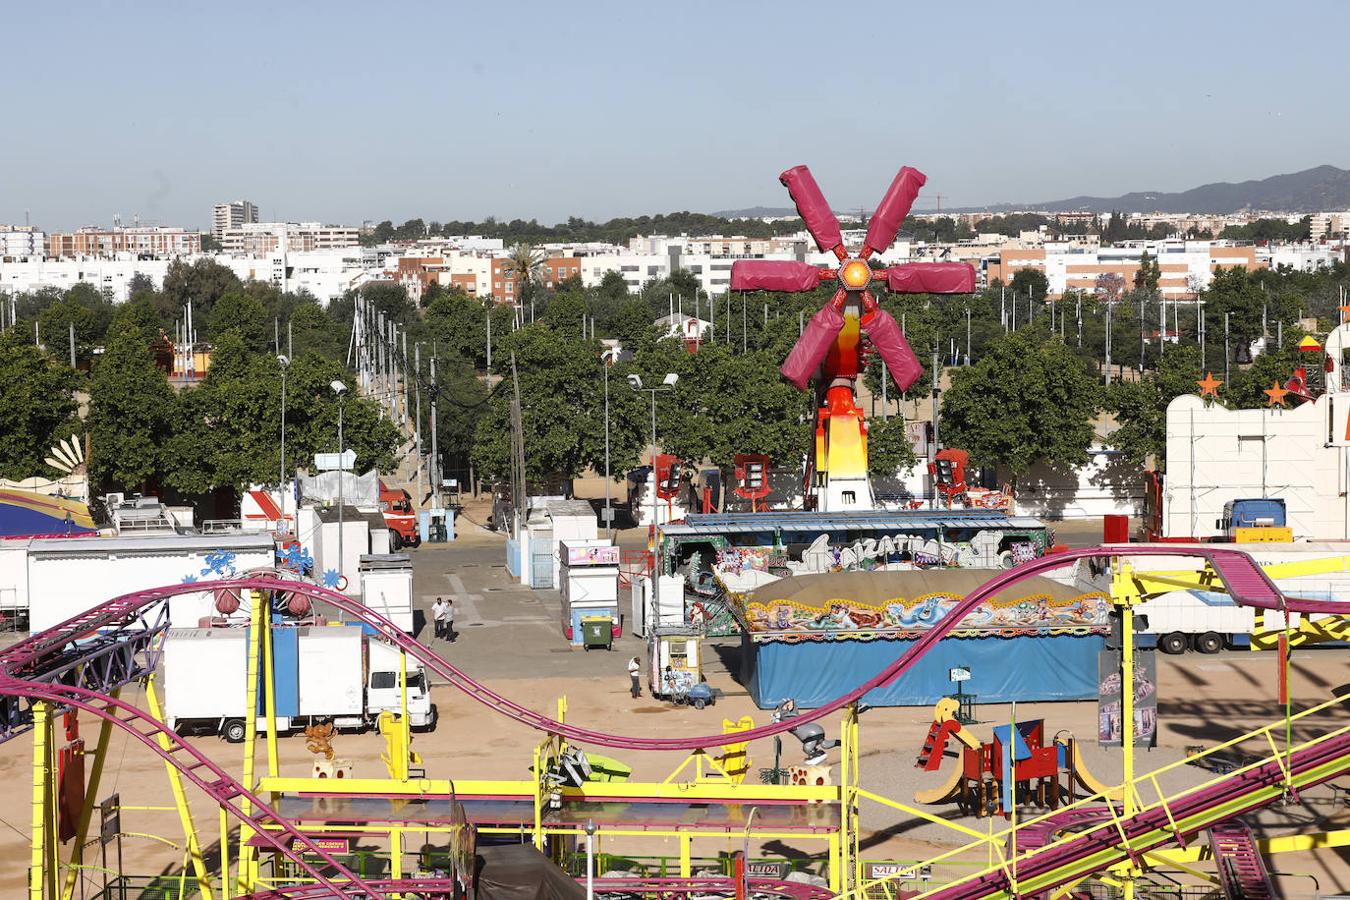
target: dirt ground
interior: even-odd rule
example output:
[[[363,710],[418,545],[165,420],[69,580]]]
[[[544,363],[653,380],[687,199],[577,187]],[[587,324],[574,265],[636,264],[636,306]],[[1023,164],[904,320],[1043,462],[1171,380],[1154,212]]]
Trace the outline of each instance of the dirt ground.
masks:
[[[609,732],[653,736],[720,733],[722,721],[748,715],[762,723],[768,719],[731,676],[740,649],[735,641],[722,641],[708,657],[707,678],[720,695],[716,707],[700,711],[628,696],[624,660],[643,651],[640,641],[625,635],[610,653],[571,650],[558,632],[558,595],[514,585],[505,571],[502,539],[478,527],[487,510],[471,505],[453,545],[427,546],[413,552],[419,606],[425,610],[438,595],[455,599],[459,638],[453,645],[421,633],[418,637],[489,687],[532,709],[553,714],[558,696],[567,696],[570,722]],[[1234,651],[1211,656],[1161,657],[1159,669],[1160,746],[1137,756],[1140,773],[1181,760],[1188,746],[1221,741],[1283,717],[1275,696],[1275,655]],[[430,777],[463,779],[526,778],[537,735],[442,685],[432,687],[442,720],[434,733],[417,735],[414,742]],[[100,797],[119,792],[123,805],[123,865],[128,874],[176,873],[181,868],[183,832],[173,811],[163,763],[121,732],[114,735]],[[913,764],[932,718],[930,709],[880,709],[867,711],[861,725],[862,785],[875,792],[909,804],[916,790],[937,785],[941,773],[919,772]],[[26,881],[31,793],[31,738],[23,737],[0,746],[0,896],[18,896]],[[864,858],[915,860],[967,841],[955,833],[870,802],[863,806]],[[1350,891],[1350,854],[1339,849],[1282,855],[1271,860],[1286,897],[1314,896],[1314,877],[1321,896]],[[1048,734],[1063,730],[1087,737],[1089,766],[1098,778],[1109,783],[1120,778],[1121,752],[1095,747],[1095,703],[1018,704],[1017,719],[1046,718]],[[1259,830],[1269,835],[1350,827],[1346,793],[1320,788],[1258,818]],[[1321,703],[1350,679],[1350,650],[1301,650],[1295,657],[1292,686],[1295,710]],[[356,777],[383,777],[382,738],[366,734],[341,736],[335,743],[339,755],[354,760]],[[661,781],[683,760],[681,754],[629,754],[612,752],[634,768],[634,779]],[[300,737],[280,740],[281,774],[308,775],[311,757]],[[236,776],[242,769],[242,749],[211,736],[193,741]],[[678,855],[676,843],[653,837],[624,845],[615,837],[601,843],[610,852]],[[220,837],[217,810],[199,796],[193,802],[194,817],[209,852]],[[1170,792],[1215,776],[1189,764],[1173,770],[1159,781]],[[978,707],[975,735],[988,740],[990,727],[1008,721],[1010,709],[989,705]],[[760,854],[792,856],[818,854],[824,847],[803,841],[800,846],[761,845]],[[694,855],[709,857],[740,846],[740,836],[695,844]],[[932,806],[930,812],[984,831],[988,820],[960,819],[955,806]],[[751,773],[771,764],[771,746],[751,745]],[[1343,712],[1295,735],[1296,739],[1348,723]],[[1077,542],[1093,542],[1090,525],[1065,530]],[[91,745],[98,729],[86,722],[85,735]],[[638,544],[642,535],[629,532],[622,543]],[[826,720],[827,732],[834,736],[838,723]],[[139,691],[128,690],[128,698],[139,703]]]

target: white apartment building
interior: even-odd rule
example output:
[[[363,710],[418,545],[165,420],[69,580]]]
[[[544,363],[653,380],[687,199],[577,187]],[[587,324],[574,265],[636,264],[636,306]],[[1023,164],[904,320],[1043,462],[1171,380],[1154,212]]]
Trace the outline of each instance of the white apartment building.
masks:
[[[217,204],[213,207],[212,220],[212,233],[217,240],[221,240],[226,230],[258,222],[258,208],[250,201],[243,199],[230,202]]]
[[[359,246],[359,229],[354,226],[328,225],[317,223],[259,223],[255,222],[225,229],[220,238],[223,252],[233,255],[248,256],[266,256],[276,252],[302,252],[337,249]]]
[[[11,258],[40,257],[45,253],[46,235],[35,227],[15,225],[0,225],[0,258]]]

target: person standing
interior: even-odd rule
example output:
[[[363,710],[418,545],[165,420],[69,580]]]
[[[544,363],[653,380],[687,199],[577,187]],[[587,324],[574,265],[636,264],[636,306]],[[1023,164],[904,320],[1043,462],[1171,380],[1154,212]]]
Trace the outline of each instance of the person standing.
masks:
[[[433,604],[431,609],[433,618],[434,638],[442,638],[444,635],[444,616],[447,605],[443,599],[438,596]]]
[[[452,643],[456,642],[457,634],[454,629],[454,621],[455,609],[453,605],[453,598],[446,603],[443,615],[444,623],[444,636],[446,640]]]
[[[630,688],[632,699],[638,699],[641,695],[641,687],[640,682],[641,664],[638,657],[634,656],[630,660],[627,666],[627,670],[630,677]]]

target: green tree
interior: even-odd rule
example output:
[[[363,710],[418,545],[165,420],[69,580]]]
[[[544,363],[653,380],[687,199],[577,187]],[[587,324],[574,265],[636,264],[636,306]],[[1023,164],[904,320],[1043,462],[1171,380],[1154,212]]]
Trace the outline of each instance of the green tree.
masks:
[[[429,333],[441,351],[458,356],[479,368],[486,367],[486,324],[488,311],[481,303],[462,292],[452,292],[436,297],[424,312],[424,319]],[[500,337],[494,333],[494,343],[499,343]]]
[[[1165,466],[1166,448],[1166,410],[1171,401],[1181,394],[1189,394],[1198,392],[1197,381],[1203,377],[1198,346],[1192,345],[1167,347],[1160,358],[1157,370],[1136,381],[1122,381],[1112,384],[1106,395],[1107,406],[1116,416],[1119,425],[1110,436],[1111,445],[1122,452],[1130,463],[1143,466],[1151,456],[1157,468]]]
[[[1028,296],[1034,301],[1043,301],[1047,295],[1049,288],[1048,278],[1044,271],[1031,268],[1021,268],[1014,273],[1009,283],[1009,288],[1017,295],[1024,297]]]
[[[619,341],[621,346],[630,351],[637,347],[643,339],[653,332],[654,321],[648,303],[640,298],[630,297],[622,305],[614,319],[610,332]]]
[[[92,483],[102,490],[119,489],[152,492],[162,470],[163,450],[171,429],[176,401],[165,373],[156,366],[142,330],[128,319],[119,319],[109,331],[105,351],[93,368],[87,428],[91,435],[90,474]]]
[[[257,297],[245,291],[232,291],[219,298],[209,313],[208,332],[212,341],[219,342],[228,334],[236,335],[247,350],[256,352],[268,349],[272,335],[264,305]]]
[[[1143,291],[1151,295],[1157,295],[1161,274],[1161,268],[1157,258],[1144,251],[1141,255],[1139,266],[1134,277],[1134,286],[1136,290]]]
[[[919,462],[908,434],[905,419],[901,416],[894,416],[888,419],[872,418],[868,423],[867,449],[868,453],[868,468],[871,475],[881,477],[892,477],[901,472],[910,469]]]
[[[181,315],[181,309],[189,303],[193,305],[194,322],[206,322],[217,300],[229,292],[242,290],[242,283],[230,268],[207,258],[201,258],[190,264],[177,260],[171,262],[165,275],[161,292],[166,309],[173,312],[173,317]]]
[[[73,393],[77,380],[74,372],[13,331],[0,332],[0,477],[15,480],[36,476],[52,476],[56,474],[44,462],[48,449],[57,440],[79,431],[77,408]]]
[[[543,279],[543,271],[547,254],[527,243],[516,243],[509,251],[503,266],[503,275],[516,281],[517,293],[515,300],[523,311],[531,311],[536,287]],[[508,296],[497,300],[511,300]]]
[[[1072,466],[1086,462],[1094,434],[1093,420],[1099,405],[1101,390],[1093,374],[1058,337],[1049,337],[1038,327],[1029,327],[993,341],[980,361],[952,372],[952,384],[941,401],[941,436],[946,446],[964,448],[979,465],[1004,464],[1016,475],[1026,472],[1038,460],[1054,466]]]
[[[280,367],[272,353],[249,352],[237,331],[229,331],[216,343],[209,372],[199,387],[180,393],[173,433],[166,446],[166,481],[184,495],[199,496],[215,491],[237,492],[252,484],[276,484],[280,467]],[[354,395],[355,379],[334,362],[308,352],[291,361],[287,371],[287,467],[303,466],[315,453],[337,451],[338,400],[329,384],[342,379],[349,387],[343,410],[343,444],[357,453],[357,471],[375,468],[390,472],[399,438],[397,427],[381,416],[375,402]]]
[[[497,390],[478,421],[471,456],[476,469],[487,479],[506,480],[510,471],[510,401],[512,390],[509,357],[514,352],[519,376],[527,477],[533,480],[571,479],[598,462],[603,465],[604,452],[603,397],[604,376],[598,342],[581,340],[579,333],[568,334],[540,324],[521,328],[504,338],[499,366],[505,377],[505,384]],[[611,378],[611,452],[614,468],[620,471],[634,463],[646,420],[634,405],[635,398]]]

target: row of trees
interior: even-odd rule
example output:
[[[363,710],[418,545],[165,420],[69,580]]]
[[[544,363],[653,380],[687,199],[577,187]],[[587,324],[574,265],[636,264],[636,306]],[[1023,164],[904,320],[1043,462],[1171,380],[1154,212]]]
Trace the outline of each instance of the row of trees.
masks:
[[[733,294],[707,299],[693,276],[678,272],[631,295],[617,273],[588,289],[574,279],[549,290],[534,285],[531,311],[523,316],[452,290],[432,289],[417,306],[398,285],[376,282],[361,289],[365,300],[401,326],[421,349],[422,370],[405,362],[424,397],[422,435],[429,437],[431,398],[436,397],[444,468],[498,480],[509,472],[508,377],[513,357],[521,388],[528,475],[551,480],[603,466],[607,384],[611,470],[620,473],[640,460],[649,437],[647,398],[628,390],[625,375],[681,374],[680,386],[658,404],[658,429],[663,447],[695,462],[710,459],[727,470],[737,452],[765,452],[785,465],[803,456],[810,440],[811,399],[781,382],[776,369],[829,290],[793,295]],[[159,292],[145,282],[122,307],[84,286],[20,297],[18,324],[0,342],[0,473],[9,478],[39,474],[46,449],[58,437],[90,431],[93,475],[98,488],[148,489],[188,499],[275,480],[279,459],[280,352],[289,354],[287,456],[300,461],[336,442],[336,402],[326,385],[336,377],[355,384],[346,368],[355,293],[327,304],[258,283],[241,283],[225,268],[203,261],[174,267]],[[1291,371],[1300,318],[1317,317],[1323,330],[1339,321],[1338,298],[1350,275],[1343,265],[1316,273],[1233,270],[1219,273],[1204,297],[1206,335],[1195,307],[1161,302],[1151,261],[1133,286],[1115,284],[1046,304],[1044,276],[1029,271],[970,296],[881,295],[881,304],[899,320],[928,370],[931,352],[958,367],[942,400],[944,443],[969,449],[976,460],[1022,471],[1037,459],[1065,465],[1082,460],[1100,410],[1113,413],[1121,425],[1111,439],[1137,461],[1160,452],[1164,407],[1208,370],[1224,371],[1223,318],[1228,314],[1228,379],[1223,402],[1264,406],[1262,390]],[[214,352],[210,374],[196,387],[174,391],[150,350],[175,327],[187,302]],[[373,405],[353,398],[346,405],[346,433],[362,465],[390,466],[401,438]],[[694,355],[652,327],[672,303],[718,325]],[[873,469],[891,472],[911,457],[901,420],[870,422]],[[1284,343],[1248,362],[1241,349],[1264,332],[1283,331]],[[1104,386],[1107,320],[1111,324],[1113,369],[1136,369],[1134,377]],[[630,354],[608,371],[601,362],[603,337],[616,337]],[[78,372],[67,366],[61,322],[76,323]],[[874,393],[882,392],[881,364],[874,359],[863,377]],[[929,393],[932,373],[927,370],[910,395]],[[74,396],[88,394],[88,415],[81,421]],[[33,345],[33,333],[54,344],[51,353]],[[1165,308],[1170,341],[1157,335]]]

